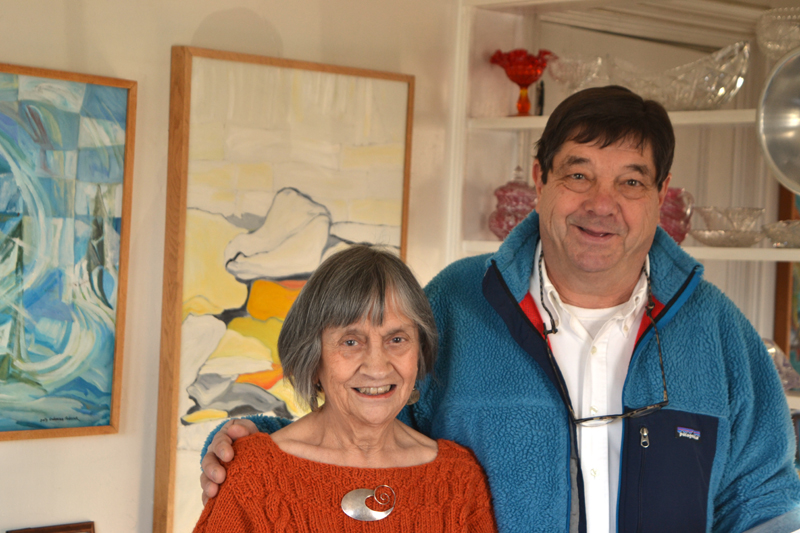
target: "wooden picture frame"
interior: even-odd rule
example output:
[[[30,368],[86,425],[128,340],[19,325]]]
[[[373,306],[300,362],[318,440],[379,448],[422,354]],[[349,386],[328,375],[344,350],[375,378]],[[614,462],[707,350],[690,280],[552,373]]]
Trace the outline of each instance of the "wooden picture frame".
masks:
[[[117,433],[119,425],[137,94],[136,81],[13,65],[0,64],[0,270],[0,414],[0,441]]]
[[[84,522],[80,523],[77,523],[62,525],[43,527],[8,530],[7,533],[95,533],[94,522]]]
[[[779,262],[776,266],[775,319],[774,332],[774,341],[784,352],[797,369],[799,360],[798,346],[792,346],[792,339],[798,337],[797,332],[800,320],[799,302],[793,296],[798,289],[795,285],[796,272],[800,269],[800,264],[789,262]],[[798,208],[797,196],[784,187],[780,185],[778,220],[793,220],[800,219]]]
[[[355,241],[391,245],[400,256],[405,257],[414,83],[412,76],[181,46],[172,49],[168,188],[153,532],[191,532],[202,510],[199,477],[200,450],[207,434],[228,417],[264,412],[292,418],[305,414],[307,407],[298,404],[289,385],[284,382],[275,344],[282,319],[307,278],[325,257]]]

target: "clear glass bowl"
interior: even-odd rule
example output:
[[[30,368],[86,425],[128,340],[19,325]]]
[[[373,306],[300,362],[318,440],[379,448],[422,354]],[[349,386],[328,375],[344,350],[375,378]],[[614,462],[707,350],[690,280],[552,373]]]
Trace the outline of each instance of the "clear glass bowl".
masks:
[[[763,231],[770,240],[774,248],[800,248],[800,220],[793,220],[789,221],[780,221],[762,226]]]
[[[565,57],[560,55],[551,60],[547,70],[551,78],[564,86],[570,96],[580,90],[590,87],[608,85],[609,81],[607,65],[607,60],[598,56],[583,56]]]
[[[737,231],[741,232],[754,231],[759,232],[755,229],[759,220],[763,215],[765,208],[759,208],[737,207],[732,208],[710,207],[707,206],[703,207],[695,207],[693,211],[700,215],[705,224],[707,230]]]
[[[787,7],[774,9],[767,11],[760,16],[756,25],[756,36],[759,47],[770,59],[776,60],[795,48],[800,47],[800,7]]]
[[[743,84],[749,63],[750,45],[748,41],[741,41],[719,50],[694,62],[657,73],[646,73],[619,59],[609,59],[610,79],[612,83],[625,86],[647,99],[652,99],[662,103],[669,111],[715,109],[726,103],[736,94]]]
[[[718,230],[691,230],[690,233],[696,240],[708,246],[719,247],[750,247],[764,239],[764,234],[759,231]]]

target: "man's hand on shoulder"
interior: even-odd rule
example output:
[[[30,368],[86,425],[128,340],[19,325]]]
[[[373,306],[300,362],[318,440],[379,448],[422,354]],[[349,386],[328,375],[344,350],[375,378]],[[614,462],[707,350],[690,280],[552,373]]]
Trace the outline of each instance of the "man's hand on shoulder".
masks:
[[[252,421],[245,419],[234,419],[223,425],[214,437],[201,463],[202,471],[200,482],[203,492],[202,498],[204,506],[208,499],[216,496],[219,490],[219,486],[226,479],[226,470],[222,463],[230,462],[233,458],[234,454],[232,443],[240,438],[259,432],[256,426]]]

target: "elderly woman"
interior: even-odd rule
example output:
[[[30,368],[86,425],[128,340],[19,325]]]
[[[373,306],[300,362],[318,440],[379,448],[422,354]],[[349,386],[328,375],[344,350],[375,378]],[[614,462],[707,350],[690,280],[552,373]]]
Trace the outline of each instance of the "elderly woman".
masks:
[[[312,413],[270,435],[258,433],[235,441],[235,456],[227,471],[227,480],[216,497],[209,500],[195,529],[196,533],[257,531],[496,532],[485,475],[470,451],[448,440],[432,440],[395,419],[403,407],[419,398],[414,382],[432,370],[437,348],[437,334],[432,312],[423,291],[408,268],[394,255],[366,245],[353,246],[328,258],[312,275],[286,317],[278,342],[281,363],[298,396],[310,404]]]

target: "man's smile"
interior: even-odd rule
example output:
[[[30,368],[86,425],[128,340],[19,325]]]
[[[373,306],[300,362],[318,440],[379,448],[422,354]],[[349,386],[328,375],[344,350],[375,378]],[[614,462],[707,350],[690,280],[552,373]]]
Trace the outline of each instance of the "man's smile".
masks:
[[[585,227],[577,226],[578,229],[589,236],[596,237],[600,238],[610,236],[615,234],[610,232],[592,230]]]

